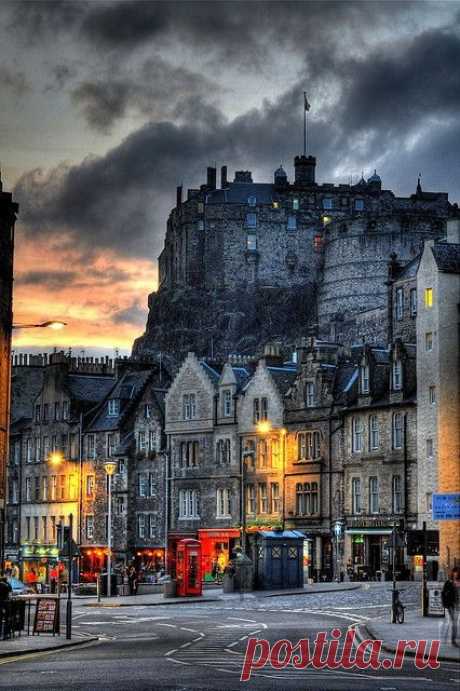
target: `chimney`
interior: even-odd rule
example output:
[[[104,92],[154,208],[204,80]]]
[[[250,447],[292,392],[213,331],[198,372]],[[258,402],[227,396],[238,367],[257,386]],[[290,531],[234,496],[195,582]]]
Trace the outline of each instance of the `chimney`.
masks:
[[[227,187],[228,186],[227,175],[227,166],[222,166],[221,169],[221,188],[223,189]]]
[[[181,186],[177,186],[176,191],[176,207],[179,208],[182,204],[182,184]]]
[[[216,189],[216,168],[214,167],[208,167],[207,170],[207,187],[213,190]]]
[[[263,358],[267,366],[282,366],[283,362],[280,345],[277,343],[267,343],[264,348],[264,353]]]
[[[311,185],[315,184],[315,176],[316,158],[312,156],[296,156],[294,161],[295,171],[295,183],[298,185]]]

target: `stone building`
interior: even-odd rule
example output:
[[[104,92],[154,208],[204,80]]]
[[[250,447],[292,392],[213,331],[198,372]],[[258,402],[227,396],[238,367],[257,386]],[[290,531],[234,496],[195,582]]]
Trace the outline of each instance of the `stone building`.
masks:
[[[416,360],[415,347],[398,339],[386,349],[363,345],[351,349],[351,358],[355,369],[347,390],[341,415],[342,421],[340,456],[343,464],[343,516],[345,527],[342,568],[351,564],[355,573],[375,577],[390,570],[390,549],[392,528],[402,519],[406,528],[415,528],[417,517],[417,463]],[[396,552],[396,567],[399,572],[411,567],[401,547]]]
[[[207,182],[198,189],[188,190],[186,199],[182,199],[182,189],[178,188],[176,205],[168,220],[164,248],[159,258],[159,291],[149,296],[149,316],[145,334],[134,343],[134,355],[163,351],[174,361],[181,361],[188,349],[206,357],[211,353],[222,358],[233,352],[251,354],[260,353],[265,342],[279,340],[289,351],[312,324],[318,324],[320,336],[336,341],[335,331],[345,319],[359,323],[342,331],[347,343],[353,342],[353,332],[367,324],[366,338],[379,342],[385,335],[385,321],[379,313],[387,308],[387,264],[393,252],[406,264],[421,251],[423,239],[444,237],[446,220],[452,210],[445,193],[423,192],[419,182],[415,193],[405,199],[382,187],[382,181],[376,173],[366,181],[362,179],[355,185],[335,185],[315,182],[315,157],[297,156],[294,162],[294,181],[290,182],[282,166],[275,171],[273,183],[253,182],[251,171],[236,171],[233,181],[228,181],[226,167],[222,169],[220,189],[216,184],[216,169],[208,168]]]
[[[460,491],[460,416],[459,315],[460,293],[460,248],[459,221],[457,217],[448,222],[447,242],[426,242],[417,273],[417,428],[418,432],[417,449],[419,471],[418,494],[418,519],[419,527],[426,521],[428,528],[438,528],[440,533],[440,565],[445,569],[460,562],[460,530],[458,521],[440,521],[436,524],[432,520],[432,493],[455,493]]]
[[[165,398],[165,431],[168,441],[169,465],[166,500],[168,508],[168,568],[173,574],[175,569],[175,550],[178,540],[188,537],[199,538],[202,542],[204,575],[206,579],[212,579],[216,563],[223,568],[232,552],[235,542],[239,541],[241,520],[240,483],[241,474],[240,461],[240,444],[237,425],[237,398],[242,385],[249,378],[249,372],[244,363],[238,364],[200,361],[194,353],[189,353],[179,369]]]
[[[10,380],[11,374],[10,367],[12,326],[13,278],[14,230],[18,206],[13,200],[11,194],[3,191],[0,171],[0,570],[3,566],[4,559],[5,527],[6,469],[8,458],[10,411]]]

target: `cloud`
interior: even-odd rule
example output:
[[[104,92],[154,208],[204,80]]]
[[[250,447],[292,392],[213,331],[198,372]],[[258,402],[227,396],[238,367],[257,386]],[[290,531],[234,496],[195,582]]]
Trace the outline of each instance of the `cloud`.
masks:
[[[45,285],[51,289],[61,288],[73,284],[76,280],[79,274],[75,271],[40,271],[36,270],[18,274],[15,279],[16,283],[25,286],[30,286]]]
[[[31,87],[25,75],[22,71],[18,71],[7,66],[0,66],[0,88],[2,91],[7,89],[17,97],[24,95]]]
[[[116,312],[112,316],[112,320],[114,324],[131,324],[142,328],[145,324],[147,314],[147,310],[145,308],[141,308],[135,301],[133,304],[127,308]]]

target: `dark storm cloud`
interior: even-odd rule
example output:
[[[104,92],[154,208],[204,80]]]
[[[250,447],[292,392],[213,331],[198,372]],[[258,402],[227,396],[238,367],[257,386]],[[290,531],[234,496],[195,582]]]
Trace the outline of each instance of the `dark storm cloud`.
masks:
[[[23,72],[11,68],[4,65],[0,67],[0,90],[8,90],[16,96],[21,96],[26,92],[30,90],[30,85]]]
[[[18,274],[15,279],[16,283],[23,285],[34,286],[46,285],[48,287],[53,289],[66,287],[74,283],[78,277],[78,273],[75,271],[60,271],[56,272],[40,271],[31,271],[22,274]]]
[[[114,122],[132,111],[154,119],[169,118],[174,113],[177,102],[189,98],[215,97],[221,90],[219,86],[202,76],[184,68],[174,67],[158,56],[146,61],[140,66],[128,71],[120,70],[120,75],[107,74],[97,80],[88,80],[81,83],[74,90],[72,94],[73,99],[82,109],[86,119],[92,127],[103,132],[108,130]]]
[[[12,0],[3,3],[3,8],[9,12],[8,20],[4,23],[10,31],[20,31],[28,41],[36,42],[42,40],[44,35],[53,34],[61,31],[72,30],[78,22],[82,20],[90,7],[90,3],[80,0],[29,0],[21,2]]]
[[[131,306],[125,309],[116,312],[112,314],[111,318],[113,323],[118,324],[131,324],[137,326],[142,326],[145,324],[146,314],[146,309],[141,308],[135,301]]]

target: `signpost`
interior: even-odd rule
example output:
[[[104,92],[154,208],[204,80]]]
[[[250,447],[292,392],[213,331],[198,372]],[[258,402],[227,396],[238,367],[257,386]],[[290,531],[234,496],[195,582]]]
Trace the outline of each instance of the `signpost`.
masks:
[[[447,521],[460,520],[460,493],[451,493],[447,494],[433,494],[432,501],[432,513],[433,521],[438,521],[443,520]]]

